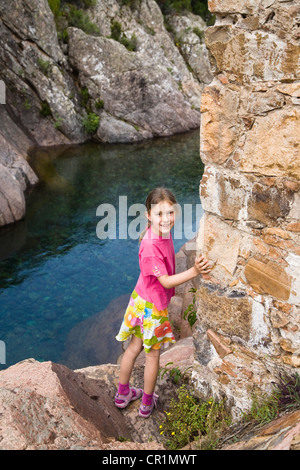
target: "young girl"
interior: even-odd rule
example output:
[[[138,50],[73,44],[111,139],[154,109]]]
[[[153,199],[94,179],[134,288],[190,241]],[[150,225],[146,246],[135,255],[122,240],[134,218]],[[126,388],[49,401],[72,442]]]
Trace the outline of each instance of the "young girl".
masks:
[[[194,278],[200,274],[210,273],[209,262],[202,257],[196,259],[193,267],[183,272],[175,274],[175,256],[172,236],[170,232],[175,222],[175,210],[176,200],[174,196],[167,188],[156,188],[150,192],[146,200],[148,226],[142,237],[139,252],[140,275],[135,288],[131,296],[119,333],[115,338],[119,341],[126,341],[131,335],[131,341],[123,356],[120,369],[119,386],[115,399],[115,405],[120,408],[125,408],[130,402],[142,397],[139,413],[141,417],[148,418],[157,402],[158,396],[154,391],[159,368],[159,359],[160,349],[163,343],[174,343],[175,340],[168,317],[168,312],[167,308],[171,298],[175,293],[175,287]],[[129,386],[129,382],[135,361],[144,346],[145,353],[144,390]]]

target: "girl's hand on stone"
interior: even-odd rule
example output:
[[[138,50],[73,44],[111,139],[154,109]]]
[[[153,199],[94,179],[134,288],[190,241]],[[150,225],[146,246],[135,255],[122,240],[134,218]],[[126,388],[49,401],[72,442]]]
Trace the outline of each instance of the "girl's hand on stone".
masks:
[[[203,257],[205,256],[201,256],[195,259],[195,265],[194,265],[196,269],[199,274],[207,274],[211,271],[210,264],[208,260]]]

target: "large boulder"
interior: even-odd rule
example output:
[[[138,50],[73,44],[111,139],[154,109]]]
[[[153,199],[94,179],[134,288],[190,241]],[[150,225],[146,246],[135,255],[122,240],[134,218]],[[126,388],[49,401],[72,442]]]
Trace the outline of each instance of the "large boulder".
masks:
[[[0,135],[0,226],[9,224],[24,218],[26,206],[24,193],[28,187],[36,184],[38,179],[34,172],[29,165],[25,158],[24,158],[32,143],[28,137],[24,133],[14,122],[6,111],[4,106],[0,106],[0,120],[1,124]]]
[[[74,372],[64,366],[50,362],[40,363],[31,358],[0,372],[0,450],[67,450],[158,449],[163,447],[155,442],[135,444],[131,442],[120,443],[116,439],[121,438],[127,440],[131,440],[131,433],[123,415],[115,406],[109,391],[110,387],[105,383],[105,371],[96,378],[86,377],[83,372]]]
[[[100,112],[100,123],[97,134],[100,140],[112,142],[117,141],[134,141],[157,136],[167,136],[197,128],[200,124],[200,114],[192,100],[200,97],[201,87],[188,71],[184,68],[185,75],[176,62],[184,61],[174,45],[174,60],[172,61],[165,57],[159,57],[147,48],[143,48],[144,43],[134,51],[127,50],[125,46],[112,38],[102,37],[92,37],[75,28],[69,28],[69,58],[72,65],[78,72],[81,86],[88,88],[94,112],[97,112],[97,102],[103,102],[104,112]],[[185,87],[189,89],[192,99],[188,98],[182,91]],[[120,120],[118,126],[120,137],[116,133],[116,120]],[[151,45],[154,51],[160,45],[155,43]],[[111,115],[111,129],[108,128],[108,122]]]
[[[173,382],[168,371],[170,364],[181,371],[183,375],[189,372],[194,360],[194,350],[192,338],[190,337],[179,341],[161,354],[161,369],[166,372],[157,379],[156,391],[160,396],[158,406],[147,421],[138,417],[139,399],[122,411],[114,406],[114,396],[117,390],[120,366],[116,364],[106,364],[87,367],[73,371],[65,366],[48,361],[42,363],[32,359],[22,361],[0,372],[0,450],[163,450],[159,425],[163,422],[169,402],[175,395],[178,385]],[[144,357],[142,353],[134,369],[131,380],[132,385],[143,388],[144,370]]]

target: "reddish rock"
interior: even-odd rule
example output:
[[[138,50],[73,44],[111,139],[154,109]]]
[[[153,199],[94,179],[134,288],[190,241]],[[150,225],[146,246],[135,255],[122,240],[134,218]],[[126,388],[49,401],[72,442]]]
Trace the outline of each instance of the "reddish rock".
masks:
[[[88,379],[81,373],[76,373],[61,365],[50,362],[41,363],[32,359],[29,359],[0,372],[0,450],[31,450],[104,449],[111,439],[120,436],[131,438],[130,434],[126,423],[109,397],[104,382]]]
[[[218,354],[221,358],[223,358],[227,355],[232,353],[232,350],[223,343],[220,336],[212,330],[208,328],[207,332],[207,336],[209,340],[210,340]]]
[[[293,223],[289,223],[286,228],[287,228],[287,230],[294,232],[300,232],[300,222],[291,222]]]
[[[300,450],[300,411],[298,410],[293,412],[286,414],[281,417],[262,427],[261,426],[257,429],[245,432],[243,437],[237,443],[223,447],[222,450]]]

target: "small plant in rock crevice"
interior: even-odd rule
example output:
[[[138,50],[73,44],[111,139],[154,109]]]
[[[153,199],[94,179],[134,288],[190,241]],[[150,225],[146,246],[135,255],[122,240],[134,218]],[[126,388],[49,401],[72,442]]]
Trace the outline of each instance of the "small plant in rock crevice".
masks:
[[[169,362],[162,368],[160,368],[159,373],[159,378],[162,379],[167,373],[169,377],[174,383],[174,384],[178,384],[180,381],[184,382],[188,377],[188,371],[193,368],[191,366],[187,368],[183,371],[181,371],[179,367],[168,368],[168,366],[173,365],[173,362]]]
[[[88,113],[87,116],[84,117],[82,122],[84,129],[84,130],[87,134],[91,135],[95,134],[99,126],[100,118],[97,114],[93,113]]]
[[[67,43],[67,27],[72,26],[82,30],[87,34],[94,35],[99,35],[100,31],[99,27],[91,21],[88,14],[85,10],[96,5],[97,1],[95,0],[70,0],[66,1],[62,0],[47,0],[54,17],[59,37]]]
[[[195,288],[191,288],[189,291],[189,292],[194,294],[192,303],[188,306],[184,313],[184,319],[188,319],[187,320],[191,328],[193,327],[197,320],[197,312],[195,302],[196,304],[196,290]]]
[[[283,411],[293,411],[300,408],[300,375],[296,373],[289,375],[286,373],[280,373],[275,382],[272,383],[273,389],[270,394],[264,393],[259,397],[253,393],[251,407],[249,411],[243,414],[243,419],[246,421],[253,421],[262,424],[266,424],[279,416]]]
[[[117,21],[112,19],[111,24],[111,38],[119,42],[127,48],[127,50],[132,51],[136,51],[137,47],[137,38],[135,34],[133,33],[130,39],[122,32],[122,28],[121,24]]]
[[[197,397],[190,391],[186,385],[182,385],[177,392],[177,397],[171,400],[168,411],[165,411],[165,419],[160,425],[160,434],[163,440],[164,444],[168,450],[179,450],[192,441],[199,440],[199,449],[211,450],[217,447],[220,433],[229,428],[231,421],[231,415],[226,409],[224,401],[217,402],[215,399],[203,400]]]

